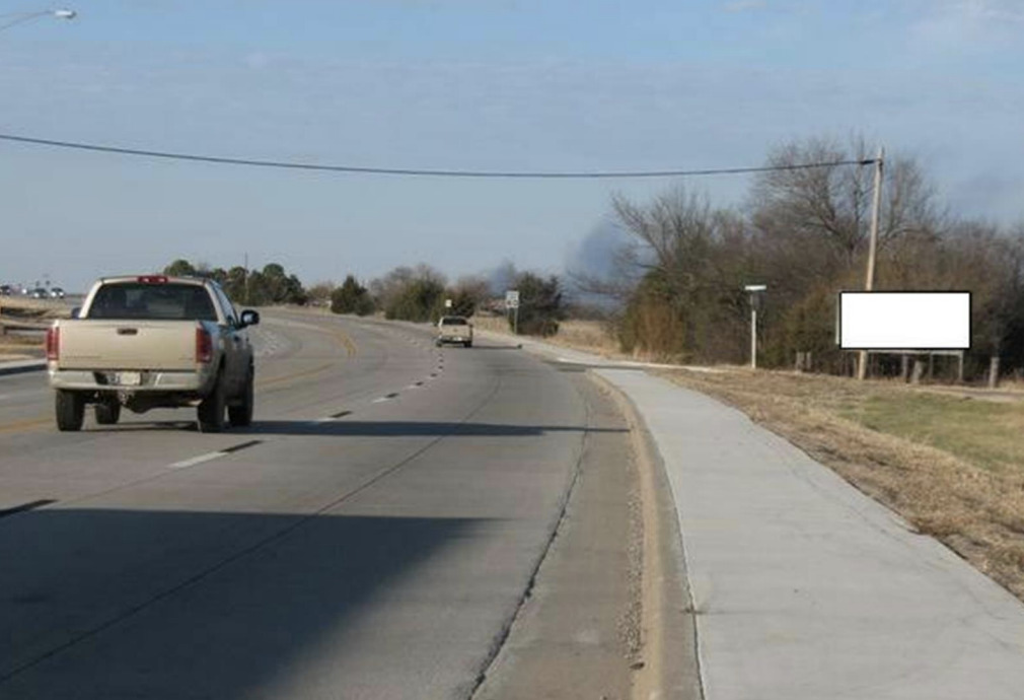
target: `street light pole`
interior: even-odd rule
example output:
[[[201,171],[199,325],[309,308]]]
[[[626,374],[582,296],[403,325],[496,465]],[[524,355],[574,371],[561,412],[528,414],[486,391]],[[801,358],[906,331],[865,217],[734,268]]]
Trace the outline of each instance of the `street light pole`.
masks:
[[[876,262],[877,243],[879,226],[884,162],[884,147],[880,147],[875,162],[872,214],[870,229],[868,259],[865,286],[865,291],[873,291]],[[861,350],[859,355],[857,380],[864,380],[867,374],[868,354],[867,350]]]

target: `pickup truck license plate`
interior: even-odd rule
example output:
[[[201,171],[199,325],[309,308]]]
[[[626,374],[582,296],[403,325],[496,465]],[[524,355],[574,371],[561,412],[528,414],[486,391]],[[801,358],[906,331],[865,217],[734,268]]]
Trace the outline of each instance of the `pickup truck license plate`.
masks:
[[[139,386],[142,382],[142,377],[140,372],[122,372],[117,375],[117,384],[125,386]]]

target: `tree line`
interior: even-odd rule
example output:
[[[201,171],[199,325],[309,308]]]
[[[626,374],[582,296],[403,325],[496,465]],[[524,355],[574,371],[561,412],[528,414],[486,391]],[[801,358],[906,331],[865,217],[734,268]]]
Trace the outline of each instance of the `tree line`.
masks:
[[[226,269],[178,259],[164,268],[165,275],[204,277],[217,281],[232,301],[239,305],[256,306],[272,304],[287,304],[329,306],[333,313],[364,316],[381,313],[388,319],[418,322],[435,322],[444,314],[470,317],[477,313],[503,314],[504,289],[518,289],[520,294],[519,332],[550,337],[557,332],[559,323],[569,312],[562,284],[557,276],[517,270],[508,262],[492,280],[482,275],[464,276],[450,283],[445,275],[429,265],[399,266],[364,286],[350,273],[340,285],[322,281],[306,289],[296,275],[290,274],[279,263],[269,263],[260,270],[247,270],[242,265]]]
[[[766,163],[779,169],[757,174],[742,208],[713,207],[706,198],[679,186],[641,204],[616,196],[612,204],[615,220],[630,241],[617,251],[614,271],[599,278],[576,275],[582,287],[617,301],[611,323],[624,351],[685,362],[738,363],[748,361],[749,301],[744,285],[767,284],[760,313],[762,362],[773,367],[793,367],[797,353],[810,358],[813,370],[835,373],[852,372],[853,355],[838,349],[835,340],[837,292],[864,288],[873,185],[870,167],[833,165],[804,169],[791,167],[804,163],[831,163],[871,159],[862,140],[843,145],[828,139],[810,139],[778,148]],[[1024,223],[1013,228],[956,215],[940,201],[920,164],[908,155],[886,160],[874,290],[968,290],[972,292],[972,351],[967,355],[968,372],[979,373],[1002,360],[1004,368],[1020,369],[1024,360]],[[877,357],[875,371],[892,371],[899,358]]]
[[[260,270],[248,270],[242,266],[235,266],[226,270],[220,267],[213,268],[203,263],[194,264],[184,259],[177,259],[163,269],[163,273],[169,276],[192,276],[212,279],[219,283],[233,303],[248,306],[260,306],[274,304],[288,304],[305,305],[309,300],[309,295],[296,275],[287,273],[284,267],[278,263],[269,263]]]
[[[443,273],[428,265],[422,263],[415,266],[399,266],[363,286],[351,275],[338,287],[328,291],[332,312],[364,315],[380,312],[388,319],[418,322],[436,322],[443,314],[470,317],[479,313],[499,315],[504,313],[504,294],[507,289],[517,289],[520,296],[520,308],[517,325],[519,331],[526,334],[544,336],[554,335],[568,312],[567,301],[561,282],[557,276],[517,270],[508,262],[493,280],[481,275],[463,276],[451,283]]]

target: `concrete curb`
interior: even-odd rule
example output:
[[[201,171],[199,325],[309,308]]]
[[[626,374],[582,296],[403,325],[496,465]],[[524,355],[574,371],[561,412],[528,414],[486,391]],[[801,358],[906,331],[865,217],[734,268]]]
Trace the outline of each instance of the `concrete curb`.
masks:
[[[46,370],[46,362],[41,360],[37,361],[31,361],[4,363],[0,363],[0,376],[10,375]]]
[[[643,525],[642,612],[641,624],[643,668],[636,673],[632,694],[633,700],[703,700],[703,689],[698,652],[697,630],[687,575],[678,517],[662,459],[653,438],[636,407],[625,393],[604,377],[590,370],[587,375],[612,398],[628,422],[640,480]]]

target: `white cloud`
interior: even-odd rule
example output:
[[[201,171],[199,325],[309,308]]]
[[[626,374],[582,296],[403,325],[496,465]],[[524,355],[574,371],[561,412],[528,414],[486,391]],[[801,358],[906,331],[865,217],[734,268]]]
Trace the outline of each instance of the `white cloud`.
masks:
[[[1006,41],[1019,42],[1019,32],[1024,26],[1024,4],[1019,0],[933,0],[915,3],[923,9],[921,17],[912,25],[912,33],[920,42],[940,48],[968,47]]]

